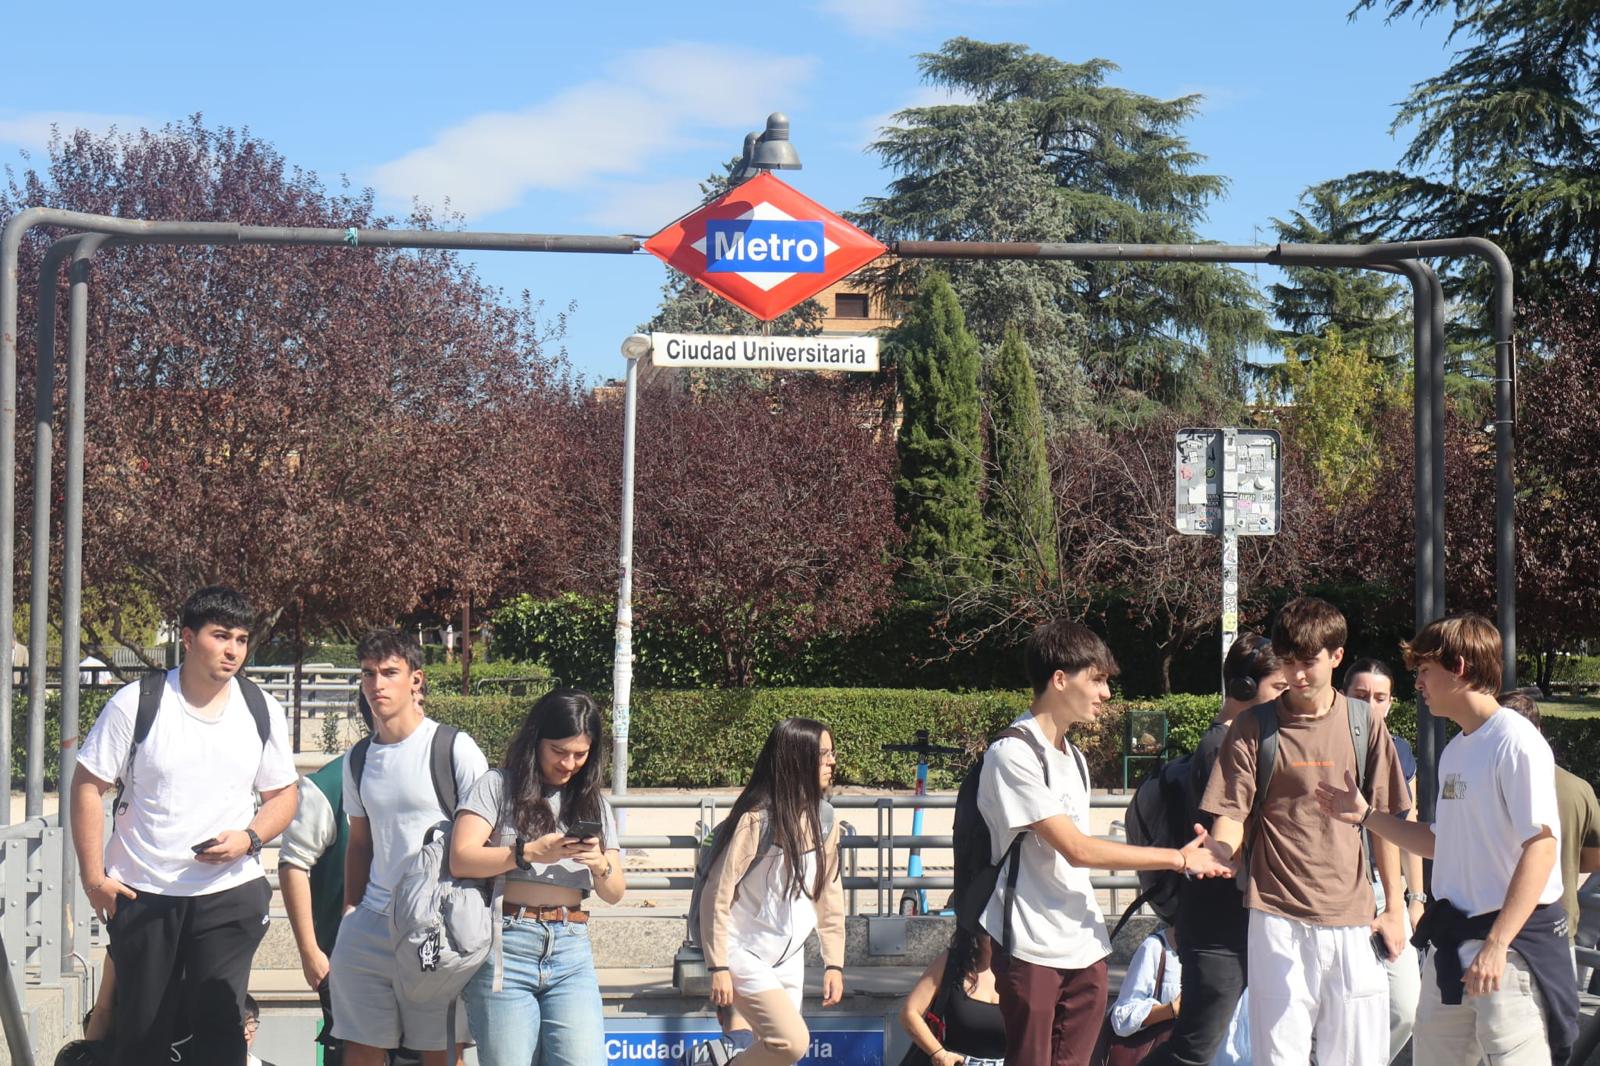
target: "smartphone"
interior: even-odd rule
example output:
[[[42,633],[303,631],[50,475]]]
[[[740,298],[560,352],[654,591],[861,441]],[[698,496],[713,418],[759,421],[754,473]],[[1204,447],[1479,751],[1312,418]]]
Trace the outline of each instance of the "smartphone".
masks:
[[[192,851],[197,855],[216,845],[219,841],[214,837],[192,846]]]
[[[571,826],[567,833],[568,838],[587,839],[601,839],[603,828],[601,822],[595,821],[579,820]]]
[[[1379,962],[1386,965],[1391,961],[1389,957],[1385,943],[1381,934],[1375,931],[1371,934],[1371,942],[1376,955]]]

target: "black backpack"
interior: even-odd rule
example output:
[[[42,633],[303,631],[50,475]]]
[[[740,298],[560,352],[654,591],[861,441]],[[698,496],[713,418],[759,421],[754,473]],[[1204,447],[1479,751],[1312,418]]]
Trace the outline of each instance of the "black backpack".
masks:
[[[140,745],[147,737],[159,711],[167,676],[164,670],[144,674],[139,681],[139,698],[132,741],[119,784],[114,810],[118,813],[125,813],[127,806],[122,797],[131,789],[136,754]],[[264,749],[270,738],[270,721],[265,694],[260,687],[241,673],[236,676],[243,698],[255,722],[258,735]]]
[[[1125,839],[1130,845],[1181,848],[1192,838],[1193,810],[1189,786],[1193,757],[1185,755],[1159,765],[1148,773],[1137,786],[1124,814]],[[1172,925],[1176,919],[1180,894],[1185,879],[1181,873],[1167,870],[1138,871],[1140,892],[1121,918],[1112,934],[1113,939],[1128,919],[1142,905],[1147,905],[1165,924]]]
[[[1001,868],[1009,863],[1001,943],[1007,954],[1011,949],[1015,891],[1020,871],[1018,859],[1026,832],[1017,833],[998,863],[990,863],[993,841],[978,803],[978,793],[983,761],[981,757],[968,771],[959,788],[956,804],[953,834],[954,867],[954,908],[959,927],[970,934],[983,935],[982,918],[997,885]],[[1025,741],[1038,759],[1047,788],[1051,779],[1045,749],[1033,732],[1011,725],[991,739],[991,746],[1002,739],[1015,738]],[[1089,785],[1087,766],[1078,750],[1068,742],[1068,746],[1087,789]]]

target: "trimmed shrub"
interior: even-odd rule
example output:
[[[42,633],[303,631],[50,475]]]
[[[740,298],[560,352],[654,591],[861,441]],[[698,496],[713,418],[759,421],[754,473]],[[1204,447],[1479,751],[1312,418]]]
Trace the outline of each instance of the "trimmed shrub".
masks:
[[[13,700],[11,765],[13,788],[19,791],[26,786],[28,696],[26,691],[15,691]],[[60,690],[47,691],[45,713],[44,784],[47,789],[55,789],[58,783],[60,743]],[[86,736],[114,689],[90,689],[80,693],[79,708],[79,740]]]

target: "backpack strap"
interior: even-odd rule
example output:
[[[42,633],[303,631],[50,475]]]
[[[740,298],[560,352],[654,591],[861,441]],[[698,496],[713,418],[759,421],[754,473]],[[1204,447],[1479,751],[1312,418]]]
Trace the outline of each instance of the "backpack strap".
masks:
[[[147,737],[158,714],[166,683],[166,670],[143,674],[139,680],[139,694],[133,734],[128,753],[121,772],[113,807],[114,813],[120,813],[126,809],[122,798],[132,787],[135,758],[139,746]]]
[[[259,738],[264,746],[268,743],[270,736],[270,719],[265,694],[260,686],[240,673],[237,678],[244,700],[254,720]]]
[[[447,820],[453,820],[459,801],[459,796],[455,773],[454,746],[459,730],[451,725],[439,723],[431,740],[430,765],[433,789]]]
[[[1274,774],[1278,748],[1278,735],[1279,725],[1275,701],[1253,707],[1251,712],[1255,717],[1258,728],[1258,747],[1256,765],[1256,786],[1251,808],[1251,816],[1255,815],[1262,805]]]
[[[1003,860],[1007,867],[1006,892],[1003,916],[1002,949],[1009,955],[1013,942],[1013,923],[1016,888],[1020,874],[1020,851],[1027,832],[1023,831],[1014,837]],[[1050,784],[1050,773],[1045,748],[1033,732],[1018,726],[1010,726],[995,735],[990,746],[1003,739],[1014,738],[1024,740],[1037,757],[1047,789]],[[1082,755],[1068,742],[1087,787],[1088,778],[1086,766],[1082,761]]]
[[[371,733],[356,742],[350,750],[347,757],[356,791],[359,795],[365,764],[372,739]]]
[[[1371,706],[1366,700],[1346,698],[1350,733],[1355,752],[1356,778],[1359,791],[1366,795],[1366,781],[1369,741],[1371,726]]]

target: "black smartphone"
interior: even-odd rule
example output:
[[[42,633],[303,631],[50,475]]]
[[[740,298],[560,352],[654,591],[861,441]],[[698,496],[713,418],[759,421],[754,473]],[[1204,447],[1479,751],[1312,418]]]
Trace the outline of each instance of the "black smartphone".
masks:
[[[587,839],[601,839],[603,827],[600,821],[579,820],[568,829],[567,834],[568,838]]]
[[[219,841],[214,837],[192,846],[192,851],[197,855],[216,845]]]
[[[1385,942],[1381,934],[1375,931],[1371,934],[1371,942],[1376,955],[1379,961],[1386,965],[1391,961],[1388,954]]]

